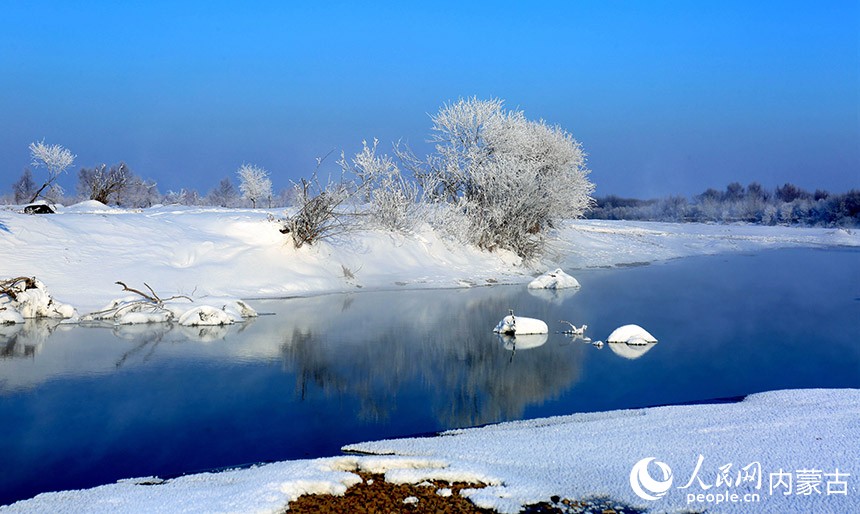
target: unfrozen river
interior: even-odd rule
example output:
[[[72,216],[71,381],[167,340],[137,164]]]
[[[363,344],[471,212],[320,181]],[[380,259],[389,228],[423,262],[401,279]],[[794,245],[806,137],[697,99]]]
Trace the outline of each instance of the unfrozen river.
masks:
[[[560,414],[730,398],[765,390],[808,387],[860,387],[860,250],[838,249],[796,249],[691,258],[640,267],[575,272],[583,287],[580,291],[557,294],[529,291],[523,286],[498,286],[459,290],[370,292],[251,303],[264,315],[244,325],[202,330],[163,326],[101,328],[35,323],[0,330],[0,505],[50,490],[86,487],[125,478],[154,475],[162,477],[264,461],[335,455],[345,443],[435,432],[443,429]],[[660,339],[648,348],[609,344],[601,349],[559,333],[515,346],[490,333],[493,325],[512,308],[518,315],[543,318],[553,331],[566,329],[557,319],[588,325],[587,336],[602,340],[617,326],[636,322]]]

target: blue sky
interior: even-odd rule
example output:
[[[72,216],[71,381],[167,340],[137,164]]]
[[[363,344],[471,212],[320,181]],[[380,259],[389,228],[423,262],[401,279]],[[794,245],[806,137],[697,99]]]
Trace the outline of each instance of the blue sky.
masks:
[[[137,174],[157,181],[161,191],[195,188],[205,193],[247,161],[270,170],[276,190],[313,171],[317,155],[358,152],[362,140],[378,137],[384,146],[400,138],[425,153],[431,114],[444,102],[467,96],[498,97],[532,117],[559,124],[583,143],[598,193],[642,197],[696,193],[734,181],[758,181],[769,188],[787,182],[839,192],[860,186],[860,1],[835,2],[665,1],[467,2],[317,2],[7,1],[0,5],[0,191],[7,192],[29,161],[27,145],[36,140],[62,144],[78,155],[73,172],[61,182],[72,191],[79,167],[125,160]]]

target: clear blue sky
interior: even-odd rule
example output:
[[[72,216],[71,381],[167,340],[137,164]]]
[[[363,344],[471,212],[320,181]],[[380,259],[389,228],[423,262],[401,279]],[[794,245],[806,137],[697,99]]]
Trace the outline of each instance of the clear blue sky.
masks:
[[[425,152],[430,118],[443,102],[467,96],[500,97],[532,118],[558,123],[584,144],[598,193],[642,197],[696,193],[734,181],[759,181],[768,188],[789,181],[806,188],[839,191],[860,187],[860,1],[754,1],[744,0],[504,2],[409,2],[31,1],[6,0],[0,6],[0,190],[6,193],[28,163],[28,143],[37,140],[62,144],[78,155],[74,170],[61,183],[73,191],[78,168],[125,160],[138,175],[158,181],[161,191],[195,188],[204,194],[246,161],[269,169],[277,190],[313,170],[317,155],[359,151],[362,139],[379,138],[384,145],[401,138]]]

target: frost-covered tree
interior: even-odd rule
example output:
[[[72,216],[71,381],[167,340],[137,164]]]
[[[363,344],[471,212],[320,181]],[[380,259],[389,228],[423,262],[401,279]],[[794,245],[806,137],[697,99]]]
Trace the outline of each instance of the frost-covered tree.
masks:
[[[348,162],[343,152],[338,163],[345,174],[355,177],[356,190],[360,192],[363,200],[367,206],[366,213],[372,223],[383,228],[396,231],[412,229],[419,220],[418,212],[420,208],[417,202],[419,195],[419,188],[417,184],[403,176],[399,167],[393,158],[385,154],[381,155],[377,154],[378,140],[374,139],[373,144],[369,146],[366,141],[362,141],[363,149]]]
[[[253,208],[256,208],[258,201],[265,200],[270,200],[272,196],[272,186],[267,170],[252,164],[243,164],[237,172],[240,182],[240,189],[243,198],[251,202]]]
[[[117,204],[124,207],[141,208],[148,208],[162,201],[162,197],[155,182],[142,179],[134,174],[117,195]]]
[[[55,195],[57,191],[55,182],[58,177],[72,165],[76,156],[67,149],[60,145],[45,145],[44,140],[39,142],[34,142],[29,145],[33,167],[44,167],[48,174],[46,179],[42,186],[38,188],[31,198],[29,202],[35,202],[45,189],[52,189]]]
[[[14,202],[17,204],[21,204],[29,201],[34,195],[37,186],[33,179],[32,174],[29,168],[26,168],[19,179],[12,184],[12,186],[14,197]]]
[[[118,203],[122,190],[129,184],[133,177],[133,173],[123,161],[108,168],[105,164],[92,168],[81,168],[78,177],[78,194],[87,199],[98,201],[105,204],[110,203],[111,198]]]
[[[170,190],[166,193],[164,197],[163,202],[168,205],[186,205],[188,193],[183,187],[178,191]]]
[[[489,250],[500,248],[513,250],[525,259],[536,256],[542,248],[542,234],[561,219],[579,217],[591,206],[594,186],[587,178],[589,172],[581,144],[559,126],[527,119],[521,110],[505,110],[502,100],[481,100],[470,98],[444,105],[432,119],[432,139],[436,152],[421,163],[403,151],[398,154],[411,167],[430,198],[455,206],[462,215],[459,221],[469,228],[465,231],[472,243]]]
[[[238,201],[239,195],[233,183],[228,177],[220,181],[219,185],[208,193],[207,200],[211,205],[222,207],[234,207]]]

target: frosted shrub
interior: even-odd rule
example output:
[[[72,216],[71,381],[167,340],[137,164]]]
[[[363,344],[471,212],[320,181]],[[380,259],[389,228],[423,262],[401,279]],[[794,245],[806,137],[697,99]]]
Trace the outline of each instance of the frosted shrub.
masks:
[[[377,155],[378,140],[374,139],[373,144],[369,146],[366,141],[362,142],[363,148],[349,163],[343,154],[339,163],[344,173],[356,176],[356,189],[360,194],[361,200],[367,204],[366,213],[371,224],[391,231],[404,231],[411,230],[419,220],[419,206],[417,202],[419,191],[418,185],[404,177],[395,161],[389,155]]]
[[[295,212],[284,221],[281,232],[290,236],[295,248],[299,248],[306,244],[310,245],[317,241],[344,231],[348,228],[341,207],[351,194],[351,186],[342,180],[338,182],[328,181],[324,184],[320,183],[316,170],[310,180],[301,178],[301,183],[295,185],[295,195],[297,203]]]

